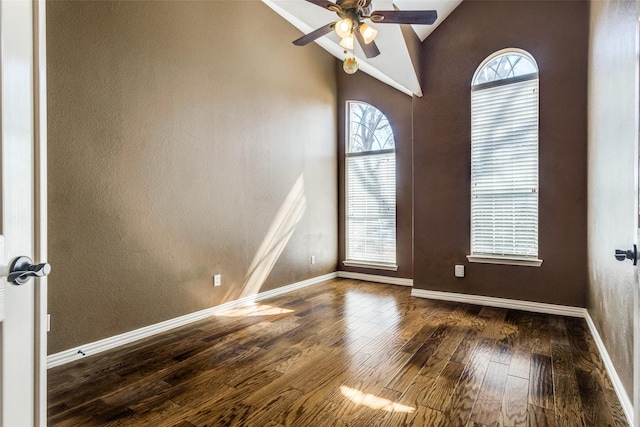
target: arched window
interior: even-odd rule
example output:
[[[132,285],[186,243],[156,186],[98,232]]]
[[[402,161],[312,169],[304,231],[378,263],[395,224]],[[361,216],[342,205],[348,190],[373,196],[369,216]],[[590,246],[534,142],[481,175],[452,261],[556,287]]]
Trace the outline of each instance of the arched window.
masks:
[[[470,261],[520,264],[525,265],[540,265],[538,258],[538,145],[539,88],[538,68],[532,56],[525,51],[509,49],[494,53],[479,66],[472,80],[471,99],[472,134],[471,139],[471,248]]]
[[[366,264],[383,268],[396,269],[396,193],[395,170],[395,143],[392,129],[385,115],[376,108],[366,103],[352,101],[347,103],[346,185],[346,256],[345,265],[354,264]]]

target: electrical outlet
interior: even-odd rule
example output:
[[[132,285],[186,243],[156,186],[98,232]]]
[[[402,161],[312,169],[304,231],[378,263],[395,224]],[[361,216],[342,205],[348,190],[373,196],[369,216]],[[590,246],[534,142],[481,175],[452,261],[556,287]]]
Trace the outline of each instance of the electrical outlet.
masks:
[[[455,275],[455,277],[457,277],[461,278],[465,276],[465,270],[464,265],[455,265],[454,271]]]
[[[311,264],[315,264],[316,262],[316,258],[315,256],[311,256],[310,258],[310,262]]]
[[[51,315],[49,314],[47,314],[47,332],[50,332],[51,328]]]
[[[218,274],[214,275],[214,287],[217,287],[221,286],[221,274]]]

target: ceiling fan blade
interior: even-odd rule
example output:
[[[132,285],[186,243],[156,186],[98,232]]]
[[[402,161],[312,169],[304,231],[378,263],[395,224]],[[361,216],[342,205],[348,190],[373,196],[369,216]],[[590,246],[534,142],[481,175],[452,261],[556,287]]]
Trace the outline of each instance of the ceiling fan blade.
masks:
[[[376,23],[414,24],[415,25],[431,25],[437,20],[437,11],[433,10],[427,10],[423,11],[417,10],[394,10],[392,11],[374,11],[371,15],[370,20]]]
[[[335,3],[328,0],[306,0],[306,1],[327,9],[331,10],[330,7],[339,7]]]
[[[335,22],[333,22],[317,29],[308,34],[305,35],[294,41],[293,40],[293,44],[299,46],[303,46],[310,43],[318,38],[323,36],[331,32],[334,28]]]
[[[379,55],[380,51],[374,41],[372,41],[368,44],[366,44],[362,35],[357,29],[353,32],[356,37],[364,53],[367,58],[373,58]]]

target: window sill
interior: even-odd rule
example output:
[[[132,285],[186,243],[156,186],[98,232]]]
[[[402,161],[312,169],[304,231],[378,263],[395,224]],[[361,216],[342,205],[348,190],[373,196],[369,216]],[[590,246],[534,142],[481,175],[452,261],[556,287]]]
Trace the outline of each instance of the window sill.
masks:
[[[353,267],[365,268],[382,270],[393,271],[398,271],[398,265],[386,264],[369,263],[365,262],[344,260],[343,263],[344,266]]]
[[[482,263],[495,264],[508,265],[523,266],[540,267],[544,261],[539,259],[526,258],[506,257],[485,255],[468,255],[467,258],[469,262],[476,263]]]

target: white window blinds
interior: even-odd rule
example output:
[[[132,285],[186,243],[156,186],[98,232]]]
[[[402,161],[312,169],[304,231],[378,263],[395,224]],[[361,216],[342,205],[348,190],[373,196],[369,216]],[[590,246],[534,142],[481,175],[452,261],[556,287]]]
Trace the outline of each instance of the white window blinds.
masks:
[[[358,102],[348,102],[349,129],[346,159],[346,255],[347,261],[359,263],[389,265],[396,265],[396,212],[395,145],[390,125],[385,116],[373,106]]]
[[[538,258],[538,77],[535,73],[474,86],[472,91],[471,206],[471,254],[523,258]]]
[[[391,264],[396,263],[396,226],[395,203],[395,152],[385,152],[384,153],[347,157],[347,180],[349,184],[347,193],[348,209],[347,225],[348,233],[347,259],[374,263]]]

